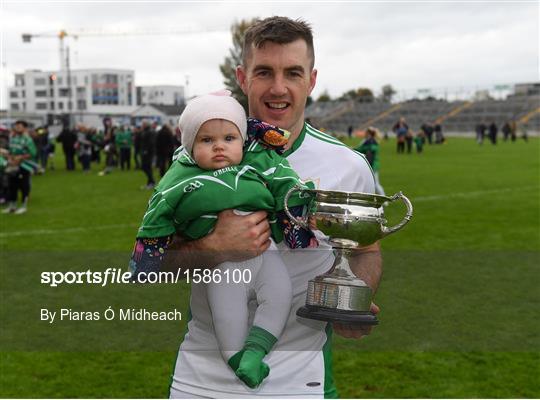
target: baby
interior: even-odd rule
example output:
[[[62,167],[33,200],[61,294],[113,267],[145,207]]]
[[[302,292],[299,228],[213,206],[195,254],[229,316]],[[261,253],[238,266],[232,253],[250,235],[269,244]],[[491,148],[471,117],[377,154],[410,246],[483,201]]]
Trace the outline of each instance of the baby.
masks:
[[[284,197],[291,187],[298,185],[307,188],[281,154],[288,132],[250,118],[246,123],[246,115],[241,105],[227,93],[202,95],[194,99],[187,105],[179,120],[184,148],[154,191],[141,225],[130,264],[134,277],[141,272],[159,271],[162,258],[173,234],[178,233],[188,240],[199,239],[213,230],[219,212],[225,209],[234,209],[238,214],[262,210],[268,211],[273,242],[270,248],[261,256],[242,262],[227,262],[216,266],[219,270],[250,269],[252,278],[250,282],[211,282],[206,285],[207,295],[219,348],[224,359],[240,379],[251,388],[256,388],[271,371],[263,359],[277,341],[284,327],[290,311],[292,295],[289,275],[274,243],[283,240],[292,248],[318,246],[313,233],[290,224],[284,212]],[[303,216],[308,202],[296,192],[290,197],[288,205],[294,216]],[[248,321],[248,302],[254,296],[258,305],[251,328]]]

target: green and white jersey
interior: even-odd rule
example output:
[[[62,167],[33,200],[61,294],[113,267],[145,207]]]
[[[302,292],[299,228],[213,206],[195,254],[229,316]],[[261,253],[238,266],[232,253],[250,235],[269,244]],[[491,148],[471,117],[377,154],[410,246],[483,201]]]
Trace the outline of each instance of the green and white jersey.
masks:
[[[12,135],[9,140],[9,153],[13,155],[24,155],[28,154],[32,157],[24,160],[19,164],[20,168],[32,173],[36,170],[37,165],[34,160],[36,159],[37,154],[37,150],[34,142],[32,138],[27,134],[22,134],[20,135]]]
[[[37,151],[34,142],[30,136],[26,134],[20,135],[12,135],[9,140],[9,150],[10,154],[15,155],[22,155],[29,154],[32,159],[36,157]]]
[[[267,379],[255,390],[250,389],[239,380],[221,358],[213,329],[212,320],[206,297],[206,288],[202,285],[192,285],[190,302],[191,318],[188,324],[188,331],[180,347],[170,388],[196,395],[217,398],[251,398],[255,396],[289,398],[331,398],[337,396],[333,381],[330,350],[331,330],[326,323],[297,317],[296,310],[305,304],[308,281],[316,276],[327,272],[333,263],[334,257],[330,247],[319,240],[319,248],[312,248],[291,250],[283,243],[277,244],[290,276],[293,290],[293,302],[286,326],[276,345],[265,359],[271,370]],[[312,180],[318,189],[352,191],[374,193],[375,189],[373,174],[366,160],[362,155],[351,150],[336,139],[305,124],[301,134],[288,152],[284,155],[303,181]],[[252,316],[257,304],[252,302],[250,309]],[[325,237],[319,232],[315,232],[319,238]]]
[[[207,235],[213,228],[217,219],[217,213],[226,209],[235,209],[248,212],[260,210],[268,211],[274,240],[279,243],[284,237],[276,222],[274,213],[284,209],[284,198],[289,189],[297,184],[306,187],[300,180],[285,158],[270,150],[266,149],[254,141],[244,152],[242,162],[238,165],[226,167],[218,170],[205,170],[198,167],[194,160],[185,152],[176,160],[157,186],[151,199],[137,235],[138,238],[151,238],[168,236],[176,232],[189,239],[197,239]],[[289,198],[289,206],[306,204],[306,199],[301,199],[298,191]]]

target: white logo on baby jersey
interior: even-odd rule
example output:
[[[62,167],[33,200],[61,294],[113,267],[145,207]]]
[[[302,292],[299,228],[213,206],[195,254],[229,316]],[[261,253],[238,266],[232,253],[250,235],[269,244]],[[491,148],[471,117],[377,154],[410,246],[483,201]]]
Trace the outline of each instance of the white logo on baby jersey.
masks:
[[[200,188],[205,185],[203,183],[197,180],[193,182],[192,182],[188,185],[185,186],[183,190],[185,194],[186,193],[189,193]]]
[[[236,166],[232,166],[230,167],[225,167],[215,171],[213,174],[215,177],[227,172],[238,172],[238,168]]]

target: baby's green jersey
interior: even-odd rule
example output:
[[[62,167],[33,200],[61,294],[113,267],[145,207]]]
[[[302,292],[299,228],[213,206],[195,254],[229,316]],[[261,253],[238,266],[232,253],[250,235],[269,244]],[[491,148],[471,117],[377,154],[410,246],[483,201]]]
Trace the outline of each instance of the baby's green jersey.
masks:
[[[214,170],[205,170],[198,167],[194,160],[184,151],[179,156],[157,186],[151,199],[137,235],[138,238],[150,238],[167,236],[177,232],[189,239],[198,239],[208,234],[213,228],[217,219],[217,213],[226,209],[234,209],[248,211],[268,210],[273,239],[277,242],[283,240],[283,234],[276,223],[276,212],[283,210],[285,196],[291,187],[298,184],[308,188],[299,178],[286,159],[279,155],[274,151],[266,149],[256,142],[252,142],[245,150],[241,164]],[[289,206],[305,205],[308,201],[300,196],[300,192],[294,192],[289,201]]]

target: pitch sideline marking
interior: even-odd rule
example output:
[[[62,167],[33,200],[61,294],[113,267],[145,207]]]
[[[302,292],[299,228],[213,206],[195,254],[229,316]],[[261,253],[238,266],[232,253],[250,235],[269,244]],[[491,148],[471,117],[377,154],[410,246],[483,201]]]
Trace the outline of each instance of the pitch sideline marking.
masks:
[[[88,227],[77,227],[57,229],[43,229],[37,230],[19,231],[3,233],[0,233],[0,238],[4,238],[20,236],[29,235],[39,235],[58,234],[78,232],[82,232],[111,229],[122,228],[138,227],[140,225],[134,224],[117,224],[115,225],[92,226]]]
[[[521,190],[530,190],[534,189],[538,190],[540,188],[537,186],[523,186],[525,187],[508,188],[488,190],[477,191],[465,192],[452,193],[444,195],[422,196],[414,198],[410,201],[417,202],[431,201],[451,198],[463,198],[479,196],[491,194],[496,194],[500,193],[511,192]]]

